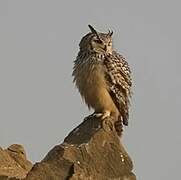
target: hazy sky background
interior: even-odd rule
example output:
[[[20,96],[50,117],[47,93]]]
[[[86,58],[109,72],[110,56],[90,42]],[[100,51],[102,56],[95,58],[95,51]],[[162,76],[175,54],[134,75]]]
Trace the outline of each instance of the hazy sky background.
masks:
[[[181,74],[180,70],[181,62],[181,20],[180,1],[154,0],[139,0],[135,1],[125,0],[116,1],[96,0],[87,1],[83,0],[71,1],[49,0],[10,0],[0,0],[0,124],[0,145],[4,148],[13,143],[19,143],[25,146],[29,158],[34,162],[41,160],[53,146],[62,142],[65,136],[82,121],[83,117],[90,114],[72,83],[71,73],[74,60],[78,51],[78,44],[82,36],[86,34],[89,30],[87,26],[89,23],[95,26],[98,30],[107,32],[108,28],[114,30],[114,46],[121,53],[126,56],[132,68],[134,83],[134,91],[130,119],[130,126],[125,130],[123,140],[127,150],[134,161],[134,167],[138,180],[162,180],[179,179],[181,159],[181,130],[180,111]]]

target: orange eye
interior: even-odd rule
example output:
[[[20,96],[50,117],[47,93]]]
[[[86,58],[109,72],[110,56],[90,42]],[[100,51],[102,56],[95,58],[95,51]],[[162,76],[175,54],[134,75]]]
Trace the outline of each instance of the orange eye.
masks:
[[[98,39],[93,40],[97,43],[102,44],[103,43],[102,40]]]
[[[111,46],[112,44],[112,42],[110,42],[109,41],[108,46]]]

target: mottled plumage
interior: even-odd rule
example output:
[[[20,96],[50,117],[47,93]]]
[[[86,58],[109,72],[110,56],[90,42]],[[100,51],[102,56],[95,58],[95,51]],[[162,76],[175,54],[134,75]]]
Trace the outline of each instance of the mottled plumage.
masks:
[[[93,27],[89,25],[91,32],[84,36],[79,44],[80,50],[76,59],[74,62],[74,69],[73,71],[74,81],[81,95],[85,101],[89,108],[93,108],[95,110],[95,114],[102,114],[102,118],[106,118],[108,116],[113,116],[116,121],[121,121],[124,125],[128,125],[129,111],[130,100],[131,94],[131,84],[132,86],[131,77],[131,72],[127,62],[124,57],[113,50],[112,43],[112,32],[106,33],[98,33]]]
[[[113,100],[117,107],[120,113],[120,118],[122,118],[124,125],[128,125],[129,111],[130,100],[131,94],[131,84],[132,86],[131,77],[131,72],[127,62],[126,62],[125,58],[114,51],[113,51],[112,55],[107,55],[104,60],[104,63],[106,67],[106,73],[105,77],[109,86],[109,91]]]

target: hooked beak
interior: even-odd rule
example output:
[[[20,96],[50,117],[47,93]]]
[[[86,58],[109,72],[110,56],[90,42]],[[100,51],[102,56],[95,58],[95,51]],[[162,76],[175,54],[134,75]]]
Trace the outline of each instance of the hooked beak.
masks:
[[[105,45],[104,48],[105,52],[107,52],[107,45]]]

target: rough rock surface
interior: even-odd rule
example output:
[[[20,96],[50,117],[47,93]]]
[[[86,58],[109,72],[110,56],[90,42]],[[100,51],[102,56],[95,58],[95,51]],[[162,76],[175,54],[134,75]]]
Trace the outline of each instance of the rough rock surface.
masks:
[[[54,147],[46,156],[40,163],[36,163],[28,174],[25,180],[136,180],[135,176],[132,172],[133,168],[133,164],[129,156],[123,147],[114,127],[109,119],[102,121],[96,118],[88,118],[71,132],[65,139],[63,143]]]
[[[76,128],[66,137],[63,143],[54,147],[46,156],[41,162],[37,163],[32,167],[31,162],[27,160],[25,151],[22,145],[14,144],[10,146],[4,150],[0,147],[0,180],[4,180],[8,179],[13,180],[21,179],[28,180],[136,180],[136,176],[132,173],[133,167],[132,161],[127,153],[123,147],[121,143],[120,138],[117,134],[118,132],[117,126],[115,127],[112,123],[111,119],[107,119],[103,121],[97,118],[93,117],[88,117]],[[119,124],[119,134],[122,132]]]
[[[3,150],[4,149],[0,148],[0,180],[13,179],[21,179],[25,178],[27,174],[30,170],[32,167],[32,166],[31,162],[26,159],[26,154],[24,149],[23,146],[16,144],[14,144]]]

